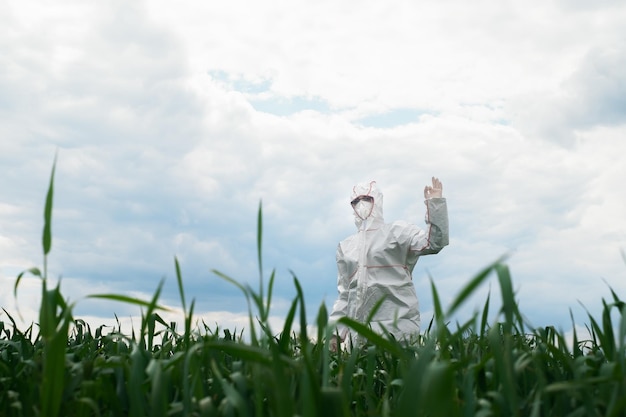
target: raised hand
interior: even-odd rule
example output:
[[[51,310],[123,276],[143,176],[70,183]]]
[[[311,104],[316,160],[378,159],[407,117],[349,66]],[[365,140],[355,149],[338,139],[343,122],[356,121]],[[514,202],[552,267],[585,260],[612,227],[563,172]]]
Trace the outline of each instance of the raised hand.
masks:
[[[426,199],[437,198],[441,198],[443,195],[443,187],[441,182],[437,177],[432,177],[432,186],[428,185],[424,188],[424,198]]]

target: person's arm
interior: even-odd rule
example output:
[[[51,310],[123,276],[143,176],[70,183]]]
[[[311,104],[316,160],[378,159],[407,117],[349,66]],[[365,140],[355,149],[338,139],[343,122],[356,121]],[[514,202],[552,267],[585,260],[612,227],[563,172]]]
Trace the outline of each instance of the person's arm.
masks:
[[[335,322],[342,317],[346,315],[348,300],[348,295],[347,284],[343,278],[339,273],[337,286],[338,288],[338,297],[333,306],[333,308],[329,317],[329,320]]]
[[[427,229],[414,236],[411,246],[413,251],[417,252],[421,255],[438,253],[444,247],[449,244],[449,234],[447,204],[446,200],[443,196],[443,187],[441,181],[433,176],[432,181],[432,185],[427,185],[424,189],[424,194],[426,209],[425,221],[427,225]]]

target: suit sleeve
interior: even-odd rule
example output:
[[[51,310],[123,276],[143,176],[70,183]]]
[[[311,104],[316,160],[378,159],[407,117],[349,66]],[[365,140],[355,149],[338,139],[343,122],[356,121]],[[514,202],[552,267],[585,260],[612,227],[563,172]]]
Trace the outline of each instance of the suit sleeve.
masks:
[[[449,244],[449,235],[448,218],[447,203],[445,198],[434,198],[425,200],[426,208],[426,212],[425,221],[427,225],[426,230],[422,230],[413,237],[411,244],[411,251],[415,252],[419,255],[436,254]]]

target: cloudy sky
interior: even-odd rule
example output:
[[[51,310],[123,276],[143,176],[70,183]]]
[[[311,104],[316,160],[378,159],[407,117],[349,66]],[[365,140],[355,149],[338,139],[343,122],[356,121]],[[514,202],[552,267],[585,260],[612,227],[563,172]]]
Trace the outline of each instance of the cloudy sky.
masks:
[[[173,258],[180,260],[187,299],[196,298],[196,314],[223,327],[245,327],[246,305],[240,291],[211,272],[215,269],[257,287],[256,216],[260,201],[263,205],[263,262],[265,276],[276,270],[273,313],[278,324],[295,294],[291,270],[304,288],[311,322],[322,302],[330,308],[336,296],[336,243],[355,231],[349,200],[354,183],[375,179],[385,195],[385,220],[406,220],[424,225],[423,187],[433,175],[442,179],[450,217],[451,244],[436,256],[422,258],[413,273],[425,325],[432,316],[431,276],[445,306],[482,267],[507,254],[520,307],[534,326],[570,327],[570,308],[579,324],[585,324],[585,307],[597,316],[603,298],[611,299],[609,287],[626,299],[626,265],[621,255],[626,246],[626,169],[621,157],[626,151],[626,6],[620,1],[411,1],[248,1],[209,2],[125,1],[7,1],[0,2],[0,286],[0,304],[13,315],[18,309],[25,323],[36,319],[40,281],[29,276],[21,282],[16,301],[12,291],[18,272],[42,264],[41,235],[44,200],[55,152],[57,161],[52,250],[48,266],[51,279],[62,277],[62,293],[76,303],[75,314],[100,324],[139,315],[137,307],[83,298],[90,293],[116,293],[149,298],[165,278],[161,303],[180,309]],[[468,315],[483,304],[489,290],[497,300],[497,282],[491,279],[463,311]]]

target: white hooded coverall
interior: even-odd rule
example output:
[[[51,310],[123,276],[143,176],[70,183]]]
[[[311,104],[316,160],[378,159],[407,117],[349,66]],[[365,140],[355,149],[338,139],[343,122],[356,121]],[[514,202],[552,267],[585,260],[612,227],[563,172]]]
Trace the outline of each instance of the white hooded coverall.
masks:
[[[384,300],[372,320],[372,329],[380,333],[379,323],[398,339],[405,339],[420,332],[420,317],[418,300],[411,274],[420,256],[437,253],[449,243],[447,206],[445,198],[433,198],[426,200],[426,230],[403,221],[397,221],[389,224],[384,223],[382,207],[383,198],[374,181],[369,183],[359,184],[353,188],[352,199],[362,196],[373,196],[373,208],[370,203],[369,210],[361,207],[362,202],[354,206],[355,220],[358,232],[339,243],[336,256],[338,271],[338,298],[334,304],[330,317],[331,322],[335,322],[340,318],[345,316],[364,323],[375,304],[384,296]],[[343,340],[348,332],[344,326],[338,326],[339,333]]]

